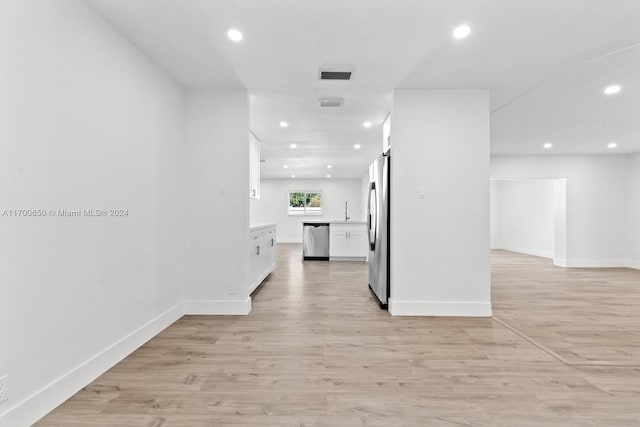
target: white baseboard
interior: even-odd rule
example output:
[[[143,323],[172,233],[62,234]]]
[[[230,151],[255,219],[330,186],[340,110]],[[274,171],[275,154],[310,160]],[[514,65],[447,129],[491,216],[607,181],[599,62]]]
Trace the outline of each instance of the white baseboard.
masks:
[[[251,298],[249,297],[244,300],[216,300],[200,301],[188,300],[184,302],[184,307],[183,311],[185,315],[246,315],[250,313],[251,309]]]
[[[499,245],[491,249],[505,250],[525,254],[540,257],[547,258],[551,258],[555,257],[553,251],[547,251],[529,248],[515,247],[507,245]]]
[[[567,268],[567,260],[563,258],[554,258],[553,261],[553,263],[555,266]]]
[[[0,426],[15,427],[30,426],[76,393],[141,346],[149,340],[183,316],[183,304],[181,303],[166,311],[92,357],[78,366],[11,407],[5,412],[0,414]]]
[[[247,315],[251,310],[251,297],[244,300],[223,301],[219,300],[209,301],[185,301],[166,311],[100,352],[70,371],[62,375],[57,379],[38,390],[26,398],[0,413],[0,427],[25,427],[33,424],[126,357],[169,326],[186,314],[193,315],[197,314],[210,315]],[[10,405],[12,401],[7,401],[2,405]]]
[[[554,258],[552,263],[556,266],[566,268],[625,268],[640,269],[640,260],[583,260]]]
[[[473,302],[424,301],[401,301],[389,299],[388,309],[391,315],[398,316],[449,316],[472,317],[490,317],[492,314],[491,302]]]
[[[368,258],[364,257],[330,257],[330,261],[343,262],[366,262]]]
[[[624,259],[620,260],[610,260],[588,259],[567,259],[565,263],[564,267],[573,268],[620,268],[629,267],[633,261]]]

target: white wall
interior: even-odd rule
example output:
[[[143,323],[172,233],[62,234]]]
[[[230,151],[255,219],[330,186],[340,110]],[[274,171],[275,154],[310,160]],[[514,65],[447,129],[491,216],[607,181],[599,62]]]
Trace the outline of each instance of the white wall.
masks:
[[[491,178],[567,178],[566,224],[567,230],[566,265],[577,267],[611,267],[628,265],[627,222],[627,207],[629,194],[627,180],[629,157],[624,155],[543,155],[539,156],[493,156],[491,160]]]
[[[483,90],[438,91],[418,90],[394,90],[391,130],[393,137],[391,164],[391,291],[390,310],[391,314],[486,316],[491,314],[490,292],[489,231],[489,93]],[[426,189],[426,198],[420,199],[418,195],[420,186]]]
[[[257,225],[268,223],[277,223],[277,242],[302,242],[302,221],[306,219],[319,220],[344,220],[345,201],[348,201],[348,210],[351,220],[363,220],[361,202],[361,181],[357,179],[262,179],[261,184],[261,199],[251,199],[251,225]],[[312,191],[321,190],[323,199],[323,215],[310,217],[292,216],[287,215],[288,193],[292,190]]]
[[[367,171],[362,177],[360,182],[361,188],[360,186],[361,196],[361,217],[364,221],[368,219],[368,202],[370,181],[369,172]]]
[[[73,0],[43,1],[21,0],[0,2],[0,151],[0,209],[128,209],[129,216],[117,218],[61,217],[21,218],[0,216],[0,375],[8,373],[8,401],[0,405],[0,424],[10,426],[29,425],[122,357],[120,339],[134,347],[180,316],[179,311],[170,311],[150,328],[144,325],[182,302],[183,255],[183,90],[82,2]]]
[[[185,310],[191,313],[218,313],[226,308],[229,313],[246,314],[251,309],[248,288],[248,264],[247,245],[249,233],[249,122],[248,96],[246,90],[232,90],[188,91],[186,108],[187,170],[187,266],[185,295],[187,301],[192,301]]]
[[[555,197],[554,180],[548,179],[520,179],[516,180],[491,180],[491,248],[509,250],[553,259],[555,242]]]
[[[566,178],[553,179],[554,191],[554,212],[555,216],[554,225],[554,264],[558,266],[566,266],[567,254],[567,182]]]
[[[629,185],[628,189],[629,199],[628,220],[629,228],[628,228],[630,260],[630,266],[640,269],[640,154],[636,154],[630,157],[629,168]]]

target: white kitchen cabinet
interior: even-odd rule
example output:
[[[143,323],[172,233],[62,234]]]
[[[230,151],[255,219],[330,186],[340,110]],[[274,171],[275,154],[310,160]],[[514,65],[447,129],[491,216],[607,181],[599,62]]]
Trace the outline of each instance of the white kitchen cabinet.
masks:
[[[260,199],[260,142],[254,134],[250,132],[250,198]]]
[[[358,222],[350,223],[332,223],[330,225],[330,260],[337,261],[343,260],[348,261],[365,261],[367,253],[367,243],[366,224]]]
[[[262,273],[266,276],[274,270],[276,266],[276,258],[275,227],[273,230],[269,230],[263,237],[263,244],[262,263]]]
[[[340,227],[332,225],[330,227],[330,257],[344,257],[349,256],[348,233],[348,227]]]
[[[249,293],[252,293],[276,267],[276,226],[272,224],[250,228],[248,251],[249,261]]]

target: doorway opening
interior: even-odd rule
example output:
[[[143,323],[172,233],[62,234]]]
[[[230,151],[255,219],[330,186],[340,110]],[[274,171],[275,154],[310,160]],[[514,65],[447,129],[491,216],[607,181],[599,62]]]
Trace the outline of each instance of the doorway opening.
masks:
[[[567,228],[566,217],[567,203],[566,178],[524,178],[504,179],[490,180],[490,234],[491,249],[500,249],[552,259],[555,265],[565,267],[567,256]]]

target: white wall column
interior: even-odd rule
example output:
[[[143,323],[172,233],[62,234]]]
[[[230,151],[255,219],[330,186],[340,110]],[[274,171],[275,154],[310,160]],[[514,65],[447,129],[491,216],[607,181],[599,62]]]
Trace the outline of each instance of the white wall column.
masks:
[[[394,94],[392,116],[391,201],[391,285],[390,312],[394,315],[474,316],[491,316],[490,287],[489,214],[489,95],[487,90],[395,90]]]
[[[628,195],[629,205],[628,216],[629,246],[630,260],[629,267],[640,269],[640,180],[640,154],[635,154],[630,157],[629,177],[628,184]]]
[[[246,255],[249,232],[249,118],[248,93],[243,90],[202,90],[188,91],[186,100],[187,186],[186,222],[187,236],[186,253],[185,310],[186,314],[247,314],[252,307],[248,291],[248,259]]]

